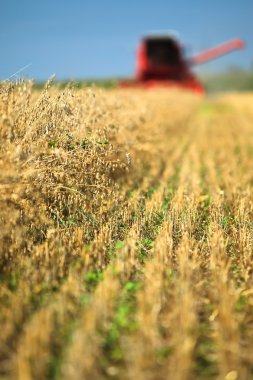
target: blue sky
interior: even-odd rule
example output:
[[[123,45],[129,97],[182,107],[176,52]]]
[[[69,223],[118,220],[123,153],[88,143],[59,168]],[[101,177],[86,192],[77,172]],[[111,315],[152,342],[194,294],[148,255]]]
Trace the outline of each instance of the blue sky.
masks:
[[[224,69],[233,65],[239,65],[246,68],[252,67],[253,61],[253,0],[175,0],[157,0],[153,1],[145,0],[42,0],[0,0],[0,39],[2,54],[0,65],[0,78],[5,79],[27,64],[32,64],[21,74],[37,79],[46,79],[53,74],[59,79],[94,78],[98,77],[129,76],[134,73],[134,54],[139,38],[147,32],[155,30],[176,30],[189,53],[197,52],[234,37],[240,37],[246,40],[247,50],[236,52],[202,66],[201,70],[206,72]]]

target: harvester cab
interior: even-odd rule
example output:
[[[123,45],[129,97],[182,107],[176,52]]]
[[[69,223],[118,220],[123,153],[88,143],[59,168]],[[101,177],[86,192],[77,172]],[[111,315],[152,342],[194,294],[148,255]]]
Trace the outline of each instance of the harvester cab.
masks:
[[[140,81],[155,80],[165,80],[172,79],[176,80],[181,79],[185,70],[185,66],[182,55],[182,51],[178,43],[174,38],[167,36],[158,36],[160,37],[149,36],[142,40],[137,51],[137,69],[136,76]]]
[[[141,40],[137,50],[136,65],[136,77],[134,81],[121,82],[122,87],[142,87],[146,88],[159,87],[178,87],[201,93],[205,92],[203,86],[193,73],[191,67],[197,64],[201,64],[221,56],[230,52],[244,47],[244,42],[239,39],[235,39],[210,49],[204,51],[194,56],[190,59],[185,59],[183,48],[177,39],[173,36],[169,34],[163,34],[159,35],[150,35],[145,37]]]

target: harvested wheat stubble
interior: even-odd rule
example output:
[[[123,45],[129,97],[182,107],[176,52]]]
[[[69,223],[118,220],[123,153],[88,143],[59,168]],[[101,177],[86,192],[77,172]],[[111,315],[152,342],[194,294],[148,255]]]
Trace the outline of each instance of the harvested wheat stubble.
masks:
[[[253,173],[253,94],[230,94],[209,99],[175,91],[156,90],[148,92],[133,90],[66,89],[62,92],[49,82],[42,92],[34,91],[31,82],[16,84],[2,83],[0,94],[0,205],[1,209],[0,256],[1,263],[0,284],[0,378],[25,380],[40,379],[155,379],[224,379],[228,380],[253,379],[253,273],[252,269]]]

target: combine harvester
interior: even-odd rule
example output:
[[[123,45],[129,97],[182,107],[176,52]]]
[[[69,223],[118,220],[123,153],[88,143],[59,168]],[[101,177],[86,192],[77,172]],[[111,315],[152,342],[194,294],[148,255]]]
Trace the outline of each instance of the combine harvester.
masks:
[[[205,92],[204,87],[191,70],[192,65],[202,64],[226,54],[234,50],[243,48],[245,44],[241,39],[234,39],[217,46],[194,55],[191,59],[186,59],[181,45],[175,37],[169,34],[163,34],[159,35],[152,35],[144,37],[141,41],[137,50],[136,69],[136,79],[121,82],[119,86],[126,88],[147,88],[162,87],[169,88],[174,87],[189,90],[201,94]]]

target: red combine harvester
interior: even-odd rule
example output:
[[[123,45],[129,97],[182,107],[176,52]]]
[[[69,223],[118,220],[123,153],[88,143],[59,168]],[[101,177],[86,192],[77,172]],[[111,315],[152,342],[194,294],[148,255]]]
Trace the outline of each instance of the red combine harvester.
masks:
[[[204,93],[204,88],[201,83],[191,71],[191,66],[204,63],[237,49],[242,49],[245,43],[240,39],[234,39],[212,48],[199,53],[188,60],[184,57],[183,50],[177,39],[173,36],[164,34],[166,35],[153,35],[144,37],[141,41],[137,51],[137,62],[136,79],[121,82],[120,86],[125,88],[130,87],[144,88],[163,87],[175,87],[185,89],[202,94]]]

